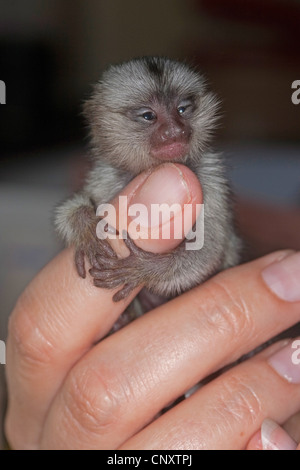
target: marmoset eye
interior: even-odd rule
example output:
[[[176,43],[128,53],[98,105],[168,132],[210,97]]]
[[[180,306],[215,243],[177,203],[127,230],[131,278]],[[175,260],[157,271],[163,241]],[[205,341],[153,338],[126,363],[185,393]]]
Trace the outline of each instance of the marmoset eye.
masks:
[[[147,111],[142,114],[143,119],[147,121],[152,121],[156,119],[156,117],[155,113],[151,111]]]

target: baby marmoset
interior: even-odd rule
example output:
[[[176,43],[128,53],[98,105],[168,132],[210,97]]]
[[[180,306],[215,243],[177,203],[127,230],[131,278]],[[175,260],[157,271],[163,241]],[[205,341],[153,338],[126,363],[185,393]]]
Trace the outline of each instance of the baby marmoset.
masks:
[[[86,277],[85,260],[91,265],[90,273],[96,286],[106,288],[120,288],[114,296],[115,301],[125,298],[136,286],[143,285],[155,294],[167,297],[179,294],[202,282],[217,272],[239,263],[240,242],[234,231],[230,195],[222,156],[211,151],[209,147],[211,136],[216,124],[218,103],[214,95],[207,91],[204,79],[196,70],[182,63],[159,57],[145,57],[108,68],[94,88],[94,92],[85,105],[84,112],[90,126],[91,136],[91,150],[94,163],[81,192],[73,196],[59,207],[56,214],[56,227],[68,245],[74,245],[76,251],[75,262],[79,276]],[[96,215],[97,205],[108,202],[140,172],[167,161],[181,163],[187,166],[197,175],[202,187],[204,208],[204,246],[198,251],[186,251],[184,242],[169,253],[155,254],[141,250],[128,238],[127,245],[130,249],[130,256],[121,260],[117,257],[107,241],[97,239],[96,228],[99,219]]]

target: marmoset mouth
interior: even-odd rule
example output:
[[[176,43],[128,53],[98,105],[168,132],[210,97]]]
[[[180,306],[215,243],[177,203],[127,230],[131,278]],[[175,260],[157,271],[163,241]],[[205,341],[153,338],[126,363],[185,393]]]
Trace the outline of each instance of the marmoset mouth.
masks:
[[[171,142],[173,143],[163,145],[157,148],[153,149],[151,153],[153,157],[160,160],[167,161],[177,160],[182,158],[187,154],[188,150],[188,146],[186,143],[178,142]]]

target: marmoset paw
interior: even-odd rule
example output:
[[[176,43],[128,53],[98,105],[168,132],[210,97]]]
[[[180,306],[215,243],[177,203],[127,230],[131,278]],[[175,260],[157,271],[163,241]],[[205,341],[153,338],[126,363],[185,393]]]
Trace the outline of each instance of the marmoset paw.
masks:
[[[113,298],[114,301],[118,301],[127,297],[134,288],[146,282],[148,273],[150,272],[148,263],[155,260],[157,255],[144,251],[136,246],[130,237],[127,232],[123,233],[124,242],[130,251],[130,255],[126,258],[118,259],[115,255],[113,256],[101,254],[96,256],[96,263],[92,266],[94,267],[88,271],[94,279],[94,285],[98,287],[109,289],[113,289],[120,286],[123,286],[121,290],[116,293]]]
[[[94,240],[90,240],[89,242],[82,245],[76,250],[75,255],[75,265],[78,273],[82,278],[86,278],[86,270],[85,263],[87,259],[92,268],[99,269],[100,265],[97,260],[98,256],[102,258],[111,259],[116,259],[117,261],[117,256],[107,241],[108,240],[100,240],[96,239]]]

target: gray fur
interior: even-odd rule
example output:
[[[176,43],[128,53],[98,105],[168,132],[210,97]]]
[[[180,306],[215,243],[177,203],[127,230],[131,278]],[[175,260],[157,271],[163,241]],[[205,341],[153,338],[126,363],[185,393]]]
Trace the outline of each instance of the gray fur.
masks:
[[[151,106],[154,101],[167,108],[174,102],[178,103],[187,97],[192,97],[195,106],[189,120],[189,124],[192,130],[188,153],[178,161],[190,167],[199,178],[203,191],[205,211],[205,236],[204,247],[197,251],[186,251],[183,242],[177,249],[164,255],[155,255],[144,252],[131,258],[130,265],[128,259],[118,261],[119,269],[112,270],[102,285],[100,280],[94,284],[115,287],[119,281],[120,286],[130,280],[132,287],[142,284],[158,295],[169,296],[179,294],[202,282],[215,273],[238,263],[241,244],[234,231],[230,195],[222,156],[211,151],[209,145],[217,120],[218,100],[207,90],[203,77],[193,69],[181,63],[167,59],[154,57],[138,59],[119,65],[110,67],[96,85],[92,97],[85,105],[84,113],[90,125],[91,143],[91,152],[94,159],[94,166],[88,176],[83,190],[64,203],[57,211],[56,226],[60,234],[68,244],[72,244],[89,258],[91,264],[99,269],[99,263],[95,262],[97,251],[97,240],[91,238],[86,228],[86,220],[90,221],[89,232],[96,222],[93,206],[108,202],[136,175],[142,171],[159,163],[150,154],[151,150],[147,132],[132,116],[133,110]]]

